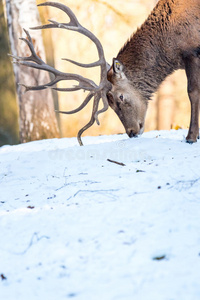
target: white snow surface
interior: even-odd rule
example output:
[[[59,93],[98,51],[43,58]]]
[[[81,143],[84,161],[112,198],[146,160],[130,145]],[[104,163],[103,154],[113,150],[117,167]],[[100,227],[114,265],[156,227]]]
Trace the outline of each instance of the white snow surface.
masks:
[[[146,133],[141,137],[129,139],[126,135],[91,137],[83,138],[84,148],[78,145],[76,138],[53,139],[33,142],[15,146],[4,146],[0,148],[0,300],[62,300],[66,299],[83,300],[200,300],[200,142],[190,145],[185,142],[186,130],[170,131],[154,131]],[[108,158],[126,165],[120,165],[106,160]]]

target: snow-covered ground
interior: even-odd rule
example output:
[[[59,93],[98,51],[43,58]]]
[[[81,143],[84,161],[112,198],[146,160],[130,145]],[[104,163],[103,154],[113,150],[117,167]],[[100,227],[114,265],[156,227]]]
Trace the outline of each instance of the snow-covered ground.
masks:
[[[62,300],[66,299],[89,300],[200,300],[200,141],[192,145],[185,143],[186,130],[171,131],[154,131],[143,134],[141,138],[130,139],[125,135],[83,138],[84,147],[79,147],[76,138],[39,141],[16,146],[5,146],[0,149],[0,300]],[[119,165],[106,159],[124,163]]]

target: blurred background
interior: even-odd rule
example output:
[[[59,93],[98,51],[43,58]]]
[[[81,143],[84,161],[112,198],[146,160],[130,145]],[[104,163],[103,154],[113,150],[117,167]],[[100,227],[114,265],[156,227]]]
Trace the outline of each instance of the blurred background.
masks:
[[[82,25],[91,31],[98,37],[102,44],[105,52],[105,56],[108,63],[112,65],[112,58],[117,56],[118,51],[132,34],[144,21],[157,2],[152,0],[75,0],[60,0],[58,1],[70,7],[75,14]],[[190,116],[190,106],[187,94],[187,86],[186,77],[184,71],[177,71],[164,82],[157,93],[149,104],[145,130],[148,131],[157,129],[188,128]],[[98,84],[99,78],[99,68],[85,69],[81,68],[60,59],[63,58],[69,58],[84,63],[88,63],[97,60],[97,53],[96,48],[90,40],[81,34],[61,29],[43,30],[43,36],[47,62],[61,71],[80,74],[93,80]],[[16,97],[14,78],[11,61],[6,54],[10,52],[9,47],[9,42],[2,4],[0,10],[0,146],[6,144],[17,144],[19,140],[18,129],[18,108]],[[69,137],[76,136],[79,129],[85,125],[89,120],[91,115],[92,106],[90,104],[79,113],[72,115],[59,115],[59,122],[61,137]],[[83,134],[85,135],[95,135],[124,133],[124,129],[115,113],[110,109],[100,116],[100,126],[94,125]],[[85,96],[84,92],[78,91],[79,92],[68,93],[64,92],[54,93],[54,99],[60,110],[71,110],[79,106]],[[59,22],[68,22],[67,16],[62,12],[55,8],[40,7],[39,12],[43,23],[49,19],[57,20]],[[58,86],[67,87],[63,83]],[[30,27],[35,25],[30,23]],[[43,1],[37,1],[38,4]],[[75,84],[71,81],[71,85]]]

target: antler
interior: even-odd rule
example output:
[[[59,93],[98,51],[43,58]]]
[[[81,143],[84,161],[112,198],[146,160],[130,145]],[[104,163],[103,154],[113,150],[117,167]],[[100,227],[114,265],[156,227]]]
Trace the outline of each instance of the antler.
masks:
[[[65,12],[68,16],[70,20],[68,23],[59,23],[53,20],[49,20],[50,24],[30,28],[33,29],[61,28],[79,32],[86,36],[95,43],[98,53],[99,58],[96,62],[88,64],[84,64],[68,59],[63,59],[81,67],[87,68],[99,66],[101,71],[100,80],[99,85],[89,79],[85,78],[80,75],[68,73],[61,72],[45,63],[40,57],[38,57],[34,49],[33,43],[30,35],[28,31],[24,30],[27,36],[27,39],[21,38],[28,46],[32,54],[28,57],[21,57],[10,55],[14,59],[14,63],[15,63],[38,69],[47,71],[51,73],[55,76],[53,80],[48,83],[44,85],[34,86],[27,86],[23,84],[19,84],[25,88],[25,92],[32,90],[41,90],[46,88],[51,87],[55,90],[60,91],[65,91],[67,92],[80,90],[89,91],[88,95],[80,106],[74,110],[70,111],[57,111],[60,113],[68,114],[72,114],[77,112],[84,108],[89,102],[92,98],[94,99],[93,106],[92,115],[90,121],[83,128],[79,130],[77,137],[80,145],[83,145],[81,138],[82,133],[87,129],[92,126],[95,120],[99,126],[98,114],[102,113],[108,109],[107,93],[111,88],[111,83],[107,79],[107,73],[108,65],[106,61],[104,56],[104,52],[102,46],[100,42],[95,35],[81,25],[78,21],[76,17],[69,7],[59,3],[53,2],[47,2],[37,5],[40,6],[52,6],[57,8]],[[78,84],[71,88],[60,88],[54,87],[55,84],[64,80],[73,80],[78,82]],[[100,110],[98,110],[99,103],[102,98],[103,108]]]

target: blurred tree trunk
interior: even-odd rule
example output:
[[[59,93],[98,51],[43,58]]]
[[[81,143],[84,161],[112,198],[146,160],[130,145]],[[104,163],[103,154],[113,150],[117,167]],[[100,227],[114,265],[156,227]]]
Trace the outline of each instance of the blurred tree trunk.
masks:
[[[34,140],[49,138],[59,137],[59,133],[58,126],[54,110],[54,105],[51,90],[47,89],[40,91],[28,92],[23,95],[23,87],[19,86],[18,83],[23,83],[26,85],[33,85],[44,84],[49,81],[49,76],[47,73],[15,64],[14,69],[19,108],[20,130],[20,140],[22,143]],[[6,11],[11,49],[12,55],[23,56],[28,56],[30,55],[28,47],[26,46],[24,42],[19,41],[19,37],[24,37],[23,28],[27,28],[38,25],[40,24],[39,15],[35,0],[6,0]],[[45,61],[45,56],[42,38],[40,31],[33,31],[32,36],[33,43],[37,53]]]
[[[175,106],[174,99],[174,84],[173,77],[168,77],[161,86],[158,92],[157,97],[157,129],[160,130],[162,129],[167,130],[171,129],[173,123],[174,117],[174,110]]]
[[[54,52],[54,45],[52,36],[52,32],[49,31],[51,30],[43,30],[42,32],[43,40],[45,47],[45,53],[47,65],[48,64],[52,66],[55,67]],[[51,18],[49,12],[49,7],[45,6],[41,9],[40,8],[39,13],[42,24],[46,24],[49,19]],[[55,110],[59,110],[59,100],[58,93],[57,91],[52,89],[53,90],[51,90],[54,101],[54,104]],[[56,116],[58,124],[60,131],[61,137],[62,135],[62,133],[60,119],[60,114],[58,113],[57,112]],[[54,75],[51,73],[49,73],[50,79],[52,80],[54,79]],[[36,0],[36,3],[39,4],[41,3],[41,0]]]
[[[9,49],[9,41],[7,32],[6,21],[4,15],[3,3],[0,0],[0,146],[7,144],[15,144],[19,142],[18,129],[18,113],[16,99],[15,87],[13,71],[11,63],[9,58],[7,54],[10,50]]]

